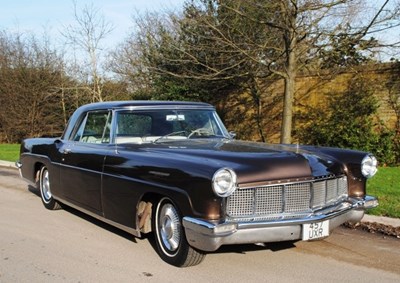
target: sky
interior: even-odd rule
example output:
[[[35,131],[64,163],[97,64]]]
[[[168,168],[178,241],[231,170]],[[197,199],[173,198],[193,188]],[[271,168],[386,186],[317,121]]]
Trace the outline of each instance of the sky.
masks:
[[[65,27],[74,23],[75,19],[73,14],[74,10],[73,0],[0,0],[0,31],[4,31],[12,33],[16,32],[24,34],[33,34],[40,36],[45,33],[49,35],[51,40],[61,41],[61,36],[60,32]],[[82,10],[85,5],[94,7],[99,10],[99,14],[104,16],[105,20],[114,26],[114,30],[108,37],[109,41],[116,43],[123,41],[128,35],[133,26],[132,16],[137,12],[170,10],[181,9],[185,0],[76,0],[78,12]]]
[[[61,31],[65,31],[65,27],[76,24],[76,22],[73,14],[74,10],[73,0],[0,0],[0,31],[5,31],[9,33],[15,32],[19,34],[33,34],[40,38],[44,34],[48,35],[51,43],[57,47],[63,44],[65,40],[61,35]],[[137,12],[173,10],[181,10],[185,0],[75,0],[77,4],[77,8],[78,12],[82,10],[85,5],[90,6],[90,5],[99,10],[99,14],[104,16],[105,20],[114,26],[114,30],[107,37],[106,48],[111,49],[119,43],[123,42],[133,30],[134,24],[132,18]],[[397,30],[379,34],[374,34],[374,36],[387,43],[393,41],[398,41],[400,32]],[[367,3],[377,3],[381,4],[383,0],[375,0]]]

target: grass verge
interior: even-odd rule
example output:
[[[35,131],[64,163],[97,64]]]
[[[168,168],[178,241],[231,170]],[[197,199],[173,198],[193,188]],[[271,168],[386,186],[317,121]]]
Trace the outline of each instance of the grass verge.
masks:
[[[368,214],[391,217],[400,218],[400,167],[380,167],[377,174],[372,178],[368,180],[367,187],[367,193],[374,196],[378,197],[379,202],[379,206],[375,208],[368,211]]]
[[[19,156],[19,154],[20,144],[0,144],[0,160],[14,162],[18,160]]]

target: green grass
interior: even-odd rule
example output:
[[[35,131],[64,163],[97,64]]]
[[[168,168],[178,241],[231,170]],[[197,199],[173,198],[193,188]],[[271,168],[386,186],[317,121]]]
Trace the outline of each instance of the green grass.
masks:
[[[400,167],[380,167],[376,175],[367,182],[367,193],[370,195],[377,196],[379,200],[379,206],[376,208],[368,211],[369,214],[391,217],[400,218]],[[19,157],[19,152],[20,144],[0,144],[0,160],[15,162]]]
[[[17,161],[19,157],[19,153],[20,145],[18,144],[0,144],[0,160],[13,162]]]
[[[396,218],[400,218],[400,167],[381,167],[376,175],[368,181],[367,186],[367,193],[374,196],[378,197],[379,202],[379,206],[377,208],[369,210],[368,213],[375,215],[392,217]]]

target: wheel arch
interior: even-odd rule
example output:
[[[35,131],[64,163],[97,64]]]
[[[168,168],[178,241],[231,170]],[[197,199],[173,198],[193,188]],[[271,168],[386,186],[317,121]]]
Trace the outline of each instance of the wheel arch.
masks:
[[[164,192],[166,193],[156,192],[147,192],[142,195],[139,199],[136,205],[136,229],[142,233],[147,233],[152,232],[152,220],[154,208],[158,203],[158,202],[164,198],[168,198],[174,205],[177,209],[182,218],[188,214],[188,212],[184,212],[190,210],[190,200],[187,194],[180,194],[172,193]]]
[[[37,161],[37,163],[36,161],[33,167],[34,168],[33,171],[33,178],[35,181],[36,184],[39,180],[39,177],[40,171],[43,166],[46,166],[47,168],[47,165],[41,161]]]

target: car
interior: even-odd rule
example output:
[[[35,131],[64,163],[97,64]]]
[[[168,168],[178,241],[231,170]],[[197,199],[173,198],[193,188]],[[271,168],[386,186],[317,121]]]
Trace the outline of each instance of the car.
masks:
[[[57,138],[28,138],[21,143],[20,158],[17,163],[21,176],[31,184],[38,186],[43,204],[47,209],[54,210],[66,205],[81,211],[138,237],[153,232],[157,251],[162,260],[174,266],[183,267],[199,264],[208,252],[216,251],[223,245],[323,239],[328,236],[334,228],[346,222],[357,222],[361,220],[365,211],[378,205],[377,199],[366,194],[366,182],[377,172],[377,160],[372,154],[353,150],[305,145],[273,144],[236,140],[223,124],[212,104],[197,102],[148,101],[116,101],[93,103],[79,107],[72,115],[62,136]]]

